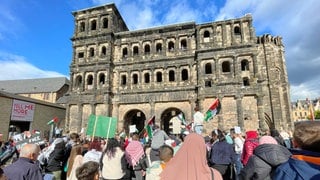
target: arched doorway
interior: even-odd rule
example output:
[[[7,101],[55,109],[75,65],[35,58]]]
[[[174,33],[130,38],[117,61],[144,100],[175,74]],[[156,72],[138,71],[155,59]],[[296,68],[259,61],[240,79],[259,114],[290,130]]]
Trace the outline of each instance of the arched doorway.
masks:
[[[140,133],[144,128],[144,123],[146,119],[145,115],[142,111],[135,109],[136,110],[131,110],[128,112],[126,114],[124,118],[124,128],[127,134],[129,133],[129,126],[132,125],[136,125],[136,127]]]
[[[175,117],[176,116],[181,113],[183,113],[180,109],[176,108],[169,108],[167,109],[162,113],[161,118],[161,126],[160,124],[161,129],[163,129],[167,134],[171,134],[170,123],[171,118]]]

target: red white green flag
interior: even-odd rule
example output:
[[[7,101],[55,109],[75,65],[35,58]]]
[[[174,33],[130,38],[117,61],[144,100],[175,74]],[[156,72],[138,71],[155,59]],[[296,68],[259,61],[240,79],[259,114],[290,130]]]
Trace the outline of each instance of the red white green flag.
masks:
[[[205,115],[205,116],[204,120],[207,121],[211,120],[215,115],[219,113],[221,106],[218,98],[214,100],[214,101],[207,111]]]
[[[47,121],[47,125],[51,125],[58,122],[59,121],[58,117],[54,117],[53,119],[48,122]]]
[[[153,116],[148,120],[147,124],[144,129],[145,130],[144,137],[148,137],[150,140],[152,137],[152,132],[153,134],[152,127],[154,125],[155,121],[155,116]]]

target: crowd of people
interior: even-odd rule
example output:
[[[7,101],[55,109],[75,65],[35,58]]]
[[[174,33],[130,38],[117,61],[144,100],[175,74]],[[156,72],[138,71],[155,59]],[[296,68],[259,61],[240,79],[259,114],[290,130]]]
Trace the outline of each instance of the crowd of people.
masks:
[[[222,179],[226,180],[267,179],[320,179],[320,121],[304,121],[295,123],[295,128],[292,136],[284,132],[278,132],[275,128],[263,132],[256,130],[242,132],[238,126],[227,131],[215,129],[208,134],[203,134],[203,129],[198,127],[201,122],[196,126],[194,130],[188,131],[183,130],[180,135],[171,135],[160,129],[158,125],[153,125],[153,132],[151,140],[147,142],[141,140],[140,134],[132,133],[127,137],[121,137],[119,132],[115,137],[107,139],[96,137],[89,140],[83,139],[76,133],[72,133],[67,136],[55,138],[49,145],[44,147],[34,144],[26,144],[20,149],[18,158],[10,164],[2,167],[0,171],[0,179],[19,180],[38,180],[42,179],[69,180],[109,180],[113,179],[130,180],[155,180],[159,179],[170,180],[182,179],[187,180],[199,180]]]

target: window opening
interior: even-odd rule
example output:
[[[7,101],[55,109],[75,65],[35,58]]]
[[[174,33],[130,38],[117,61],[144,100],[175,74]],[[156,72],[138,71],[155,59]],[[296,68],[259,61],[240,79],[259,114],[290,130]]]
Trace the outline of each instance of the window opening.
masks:
[[[245,77],[244,79],[243,77],[243,86],[249,86],[250,85],[249,78]]]
[[[156,76],[157,78],[157,82],[162,82],[162,73],[161,72],[157,72]]]
[[[207,63],[206,65],[205,63],[205,74],[212,74],[212,67],[211,63]]]
[[[212,84],[210,80],[206,80],[208,81],[205,81],[205,87],[212,87]]]
[[[180,45],[181,45],[181,49],[184,50],[188,49],[187,48],[187,43],[186,39],[182,39],[184,40],[181,40]]]
[[[168,44],[168,47],[169,51],[173,51],[174,49],[174,44],[171,40]]]
[[[106,51],[107,51],[105,46],[103,46],[101,50],[101,53],[104,57],[106,55]]]
[[[188,70],[187,69],[183,69],[181,73],[182,77],[181,76],[182,81],[184,81],[188,80]]]
[[[78,54],[78,58],[83,58],[84,57],[84,53],[83,52],[79,52]]]
[[[150,74],[149,73],[145,73],[144,76],[144,82],[146,83],[150,83]]]
[[[206,38],[210,37],[210,32],[208,31],[204,31],[204,33],[203,37]]]
[[[138,55],[139,51],[139,50],[138,46],[134,46],[133,49],[133,55]]]
[[[87,85],[92,85],[93,83],[93,76],[91,75],[89,75],[87,79]]]
[[[226,61],[222,63],[222,72],[230,72],[230,62],[228,61]]]
[[[161,52],[162,50],[162,44],[161,43],[157,43],[156,46],[156,50],[157,52]]]
[[[80,32],[84,32],[85,30],[85,22],[81,22],[80,25]]]
[[[239,26],[235,26],[237,27],[234,27],[234,34],[239,35],[241,35],[241,31]]]
[[[172,70],[170,70],[169,73],[169,80],[170,82],[175,81],[175,72]]]
[[[99,83],[100,85],[104,85],[105,83],[105,74],[101,73],[99,76]]]
[[[90,57],[93,57],[95,53],[94,50],[94,48],[90,48],[89,53]]]
[[[91,30],[96,30],[96,24],[97,26],[96,21],[97,20],[92,20],[91,23]]]
[[[138,75],[137,74],[133,74],[132,79],[133,77],[133,84],[138,84]]]
[[[150,54],[150,45],[148,44],[146,45],[145,46],[144,51],[145,49],[145,54]]]
[[[122,75],[121,78],[121,85],[126,85],[127,82],[126,75]]]
[[[103,18],[103,28],[108,28],[108,19],[107,18]]]
[[[241,70],[244,71],[249,71],[249,64],[248,60],[242,60],[241,63]]]

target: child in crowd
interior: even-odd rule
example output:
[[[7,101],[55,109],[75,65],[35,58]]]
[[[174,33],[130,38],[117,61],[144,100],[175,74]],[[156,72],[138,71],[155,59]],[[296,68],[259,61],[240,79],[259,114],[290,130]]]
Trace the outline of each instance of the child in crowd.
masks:
[[[297,180],[308,179],[320,179],[320,121],[303,121],[296,123],[293,135],[293,147],[297,149],[291,151],[293,155],[288,161],[282,164],[276,169],[273,179],[280,180],[289,180],[293,179]]]

